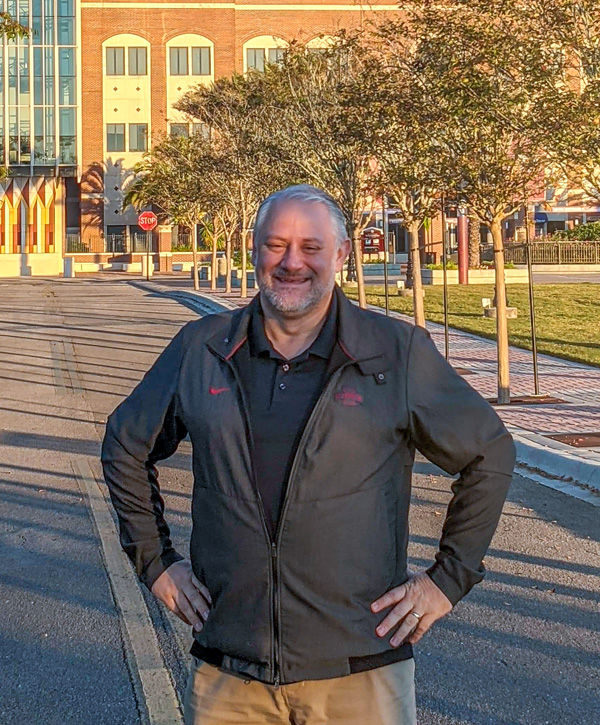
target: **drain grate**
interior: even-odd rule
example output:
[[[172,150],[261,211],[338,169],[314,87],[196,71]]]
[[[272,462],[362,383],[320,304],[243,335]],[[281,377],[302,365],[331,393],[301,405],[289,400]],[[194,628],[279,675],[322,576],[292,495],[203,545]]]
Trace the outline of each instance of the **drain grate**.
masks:
[[[473,375],[477,374],[475,372],[469,369],[461,367],[455,367],[454,370],[461,376]]]
[[[537,405],[560,404],[565,404],[566,401],[549,395],[526,395],[522,396],[517,396],[511,397],[510,403],[506,405]],[[497,404],[497,397],[486,398],[487,401],[492,404]]]
[[[576,433],[551,435],[544,436],[571,446],[580,448],[585,447],[600,447],[600,432],[592,432],[590,433]]]

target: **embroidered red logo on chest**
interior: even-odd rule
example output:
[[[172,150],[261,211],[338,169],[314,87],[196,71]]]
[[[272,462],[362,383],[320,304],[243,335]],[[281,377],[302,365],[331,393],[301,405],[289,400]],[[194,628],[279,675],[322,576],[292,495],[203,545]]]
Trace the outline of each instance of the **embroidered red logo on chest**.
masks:
[[[214,388],[216,387],[210,387],[208,392],[212,395],[218,395],[222,393],[230,390],[230,388],[228,387]]]
[[[355,388],[343,386],[340,392],[335,392],[334,399],[343,405],[352,407],[360,405],[363,403],[363,396],[357,392]]]

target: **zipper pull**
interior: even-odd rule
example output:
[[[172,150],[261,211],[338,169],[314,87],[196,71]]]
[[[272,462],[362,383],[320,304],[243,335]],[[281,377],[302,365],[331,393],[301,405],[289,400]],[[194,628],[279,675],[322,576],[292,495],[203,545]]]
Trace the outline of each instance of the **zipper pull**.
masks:
[[[277,672],[275,676],[274,684],[274,688],[277,689],[279,688],[280,684],[280,679],[279,672]]]
[[[277,555],[277,549],[276,544],[277,543],[273,542],[271,544],[271,554],[274,559],[276,559]]]

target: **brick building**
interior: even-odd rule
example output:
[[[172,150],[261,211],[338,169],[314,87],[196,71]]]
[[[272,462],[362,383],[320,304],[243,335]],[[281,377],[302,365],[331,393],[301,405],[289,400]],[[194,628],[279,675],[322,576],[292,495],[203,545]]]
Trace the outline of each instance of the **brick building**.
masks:
[[[195,131],[187,119],[173,109],[173,103],[191,86],[252,68],[262,69],[265,62],[276,60],[287,41],[297,36],[318,47],[326,36],[365,21],[371,13],[396,10],[393,4],[328,3],[315,1],[262,3],[241,0],[206,2],[111,0],[1,0],[6,11],[33,30],[32,38],[2,42],[0,81],[4,111],[0,119],[0,148],[12,172],[10,180],[0,181],[0,276],[27,274],[60,274],[64,256],[72,257],[76,269],[90,271],[106,267],[137,270],[146,241],[137,227],[134,209],[121,210],[122,195],[133,168],[160,132],[189,133]],[[188,260],[171,249],[171,229],[159,228],[155,237],[157,266],[166,270]]]

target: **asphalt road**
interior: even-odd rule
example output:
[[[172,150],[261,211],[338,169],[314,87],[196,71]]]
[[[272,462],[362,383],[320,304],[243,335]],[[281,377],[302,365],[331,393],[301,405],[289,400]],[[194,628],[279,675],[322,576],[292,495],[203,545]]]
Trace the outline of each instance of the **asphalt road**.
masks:
[[[65,723],[128,725],[162,720],[152,714],[156,699],[169,700],[147,686],[147,644],[155,639],[160,649],[160,665],[180,700],[187,674],[190,631],[140,587],[120,584],[96,511],[107,503],[103,495],[93,500],[93,483],[86,483],[80,471],[87,465],[99,479],[98,454],[106,416],[131,389],[181,325],[196,314],[173,301],[136,288],[127,280],[112,277],[99,280],[0,280],[0,603],[0,725],[57,725]],[[419,644],[416,653],[420,724],[593,725],[600,722],[600,528],[599,509],[517,476],[486,562],[489,577]],[[426,567],[433,557],[451,481],[423,460],[417,465],[411,513],[411,561],[414,568]],[[161,483],[175,546],[188,553],[191,482],[189,445],[184,441],[178,453],[161,467]],[[137,650],[131,603],[141,594],[151,615],[140,625]]]

